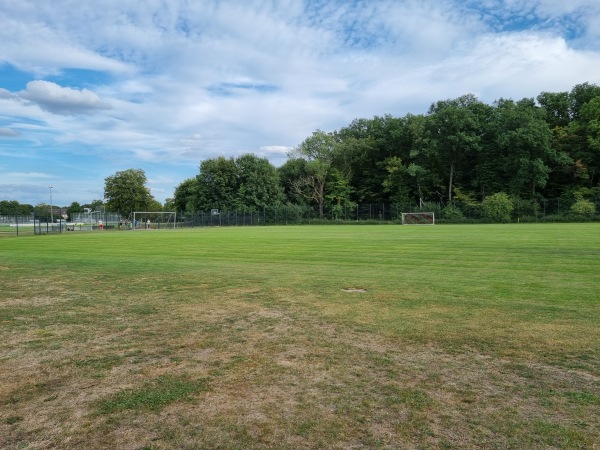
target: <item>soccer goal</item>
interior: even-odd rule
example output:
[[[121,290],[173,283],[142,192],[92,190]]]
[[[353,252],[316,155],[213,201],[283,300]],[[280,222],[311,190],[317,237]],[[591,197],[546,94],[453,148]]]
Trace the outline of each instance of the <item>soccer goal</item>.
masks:
[[[402,213],[402,225],[435,225],[435,216],[434,212],[417,212],[415,213]]]
[[[174,229],[176,226],[176,212],[151,212],[137,211],[132,214],[132,230],[149,229]]]

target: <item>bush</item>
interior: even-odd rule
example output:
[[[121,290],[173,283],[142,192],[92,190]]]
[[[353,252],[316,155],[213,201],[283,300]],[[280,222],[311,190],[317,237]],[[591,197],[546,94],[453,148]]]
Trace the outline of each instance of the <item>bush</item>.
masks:
[[[509,198],[507,194],[501,192],[492,195],[485,198],[482,204],[485,218],[492,222],[509,222],[511,219],[511,215],[513,211],[514,207],[512,200]]]
[[[594,203],[588,200],[580,199],[571,206],[570,211],[573,216],[577,219],[582,220],[591,220],[596,213],[596,208]]]
[[[460,223],[464,221],[464,216],[461,210],[456,206],[451,204],[444,208],[442,216],[445,222],[450,223]]]

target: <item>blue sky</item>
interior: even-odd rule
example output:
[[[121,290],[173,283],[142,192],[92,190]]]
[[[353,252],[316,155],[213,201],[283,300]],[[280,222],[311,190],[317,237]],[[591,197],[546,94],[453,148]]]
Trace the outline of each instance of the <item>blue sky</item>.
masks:
[[[349,124],[353,119],[388,114],[399,116],[425,113],[432,102],[471,93],[488,103],[500,98],[534,97],[543,91],[569,91],[574,85],[585,82],[600,84],[600,2],[596,0],[260,0],[120,0],[74,1],[0,0],[0,200],[14,200],[28,204],[48,203],[51,185],[54,204],[62,206],[102,199],[105,178],[128,168],[145,170],[149,189],[162,203],[183,180],[197,175],[202,159],[253,153],[279,166],[285,162],[289,151],[318,128],[329,132]]]

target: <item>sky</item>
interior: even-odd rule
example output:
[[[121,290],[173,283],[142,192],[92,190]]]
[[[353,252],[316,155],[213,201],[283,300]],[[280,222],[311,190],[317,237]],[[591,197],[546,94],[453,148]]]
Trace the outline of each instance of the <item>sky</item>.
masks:
[[[105,179],[127,169],[143,169],[148,179],[147,187],[158,201],[164,202],[181,182],[198,174],[201,160],[252,153],[280,167],[287,159],[288,152],[317,130],[334,131],[350,124],[355,119],[386,115],[425,114],[432,103],[470,93],[489,104],[501,98],[534,98],[542,92],[563,92],[582,82],[600,84],[600,0],[55,0],[0,0],[0,200],[14,200],[26,204],[51,203],[61,206],[103,199]]]

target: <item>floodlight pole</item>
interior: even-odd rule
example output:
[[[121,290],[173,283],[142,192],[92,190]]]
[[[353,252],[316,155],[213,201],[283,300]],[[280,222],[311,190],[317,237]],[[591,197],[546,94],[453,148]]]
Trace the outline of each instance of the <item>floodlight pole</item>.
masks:
[[[53,204],[52,195],[52,191],[53,187],[51,186],[49,186],[50,194],[50,205],[51,221],[52,225],[53,223],[53,209],[52,202]],[[52,226],[53,228],[53,225]]]

